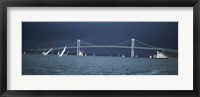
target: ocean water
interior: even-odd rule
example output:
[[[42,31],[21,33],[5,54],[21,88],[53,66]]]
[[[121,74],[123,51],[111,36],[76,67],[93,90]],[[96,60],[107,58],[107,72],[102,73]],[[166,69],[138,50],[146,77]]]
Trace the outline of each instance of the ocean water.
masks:
[[[37,54],[23,54],[22,57],[22,75],[178,75],[178,59],[160,59],[140,58],[136,58],[124,57],[126,58],[119,57],[99,56],[67,56],[59,57],[56,55],[49,55],[45,56]]]

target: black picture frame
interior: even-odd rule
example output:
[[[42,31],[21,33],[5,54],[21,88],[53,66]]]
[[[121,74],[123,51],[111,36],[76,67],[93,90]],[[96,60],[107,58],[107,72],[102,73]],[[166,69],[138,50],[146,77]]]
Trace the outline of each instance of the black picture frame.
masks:
[[[198,58],[200,53],[198,49],[199,49],[200,33],[199,35],[200,29],[200,0],[1,0],[0,3],[0,21],[1,19],[0,26],[0,95],[3,97],[87,97],[85,96],[92,97],[94,96],[99,97],[134,97],[169,97],[198,97],[200,93],[199,89],[200,85],[199,83],[200,75],[200,69],[199,62]],[[194,89],[192,90],[137,90],[84,90],[71,90],[65,91],[51,90],[39,90],[35,91],[17,90],[19,91],[13,90],[7,90],[7,7],[67,7],[65,6],[76,7],[130,7],[193,7],[193,30],[194,28],[193,35],[194,33],[193,40],[194,45],[193,50],[194,57],[193,70],[193,85]]]

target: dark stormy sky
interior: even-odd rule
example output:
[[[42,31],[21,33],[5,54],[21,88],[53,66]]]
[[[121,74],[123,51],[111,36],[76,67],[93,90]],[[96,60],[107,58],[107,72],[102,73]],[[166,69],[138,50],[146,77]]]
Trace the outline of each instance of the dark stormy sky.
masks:
[[[23,49],[30,49],[47,48],[64,46],[79,39],[90,43],[102,45],[106,45],[113,44],[121,42],[128,40],[131,40],[131,38],[134,38],[138,40],[146,43],[152,45],[163,48],[167,48],[176,49],[178,48],[178,22],[22,22],[22,43]],[[101,55],[116,55],[121,54],[119,55],[125,54],[126,56],[130,56],[130,50],[128,49],[116,49],[101,48],[97,49],[85,49],[84,48],[85,52],[91,53],[95,53]],[[140,55],[140,52],[147,52],[138,50],[138,54],[136,51],[136,54]],[[70,52],[75,53],[75,49],[73,52],[73,50]],[[137,42],[136,41],[136,45],[137,47]],[[139,42],[138,46],[140,46]]]

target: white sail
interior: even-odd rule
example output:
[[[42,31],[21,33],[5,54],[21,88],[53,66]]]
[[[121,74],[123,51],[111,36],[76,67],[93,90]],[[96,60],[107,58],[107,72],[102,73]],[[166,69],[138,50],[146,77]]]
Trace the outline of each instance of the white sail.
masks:
[[[78,53],[78,56],[83,56],[83,51],[81,52],[80,50]]]
[[[69,50],[65,55],[66,57],[69,53]]]
[[[52,47],[49,51],[41,53],[45,56],[48,55],[53,49]]]
[[[59,57],[62,57],[66,49],[66,45],[60,54]]]

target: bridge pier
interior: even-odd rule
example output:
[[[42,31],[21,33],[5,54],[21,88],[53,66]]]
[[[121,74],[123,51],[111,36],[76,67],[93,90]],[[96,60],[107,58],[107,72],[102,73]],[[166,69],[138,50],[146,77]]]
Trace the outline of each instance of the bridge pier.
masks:
[[[135,44],[135,40],[136,39],[132,38],[131,45],[131,57],[134,57],[134,50]]]
[[[80,40],[78,38],[77,43],[77,56],[79,54],[80,48]]]

